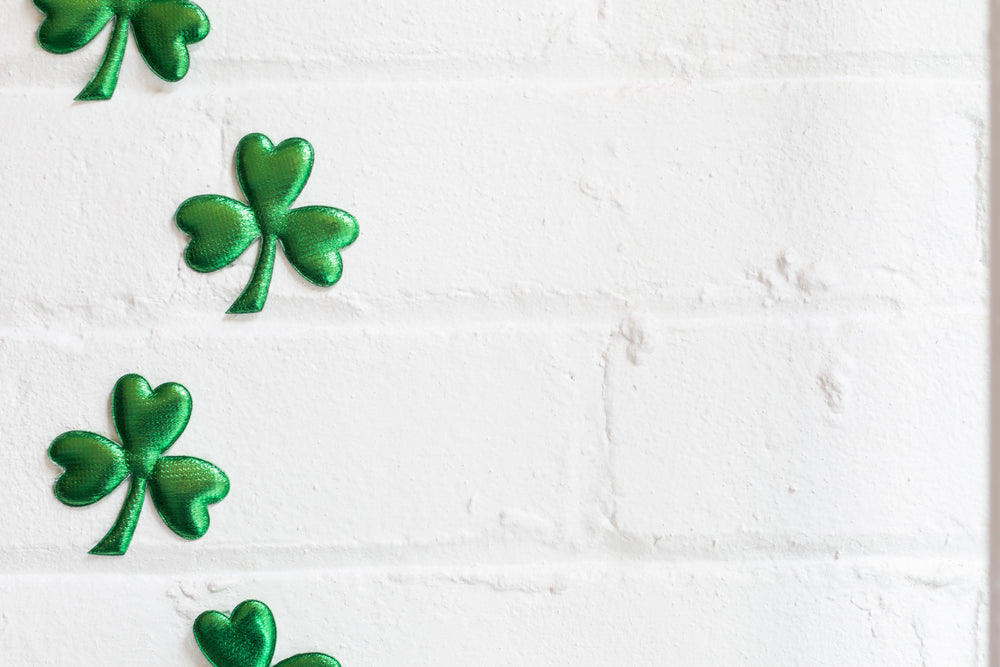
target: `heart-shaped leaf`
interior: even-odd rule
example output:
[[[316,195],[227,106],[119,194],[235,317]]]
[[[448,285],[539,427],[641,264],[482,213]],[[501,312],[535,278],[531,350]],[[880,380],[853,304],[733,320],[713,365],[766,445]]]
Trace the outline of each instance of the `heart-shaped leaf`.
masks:
[[[84,2],[77,0],[34,0],[35,6],[46,15],[37,33],[38,42],[47,51],[59,54],[72,52],[89,43],[113,17],[114,13],[109,3],[103,0],[91,0]]]
[[[327,655],[316,653],[310,653],[308,654],[300,654],[277,663],[274,667],[341,667],[339,662],[335,659]]]
[[[140,469],[132,469],[138,474],[150,472],[156,456],[170,447],[184,430],[190,417],[192,404],[190,393],[181,385],[173,382],[160,385],[154,390],[144,378],[135,374],[127,374],[117,381],[112,394],[112,417],[124,449],[134,457],[131,463]]]
[[[235,166],[240,186],[252,208],[259,213],[274,214],[257,221],[262,227],[282,221],[284,212],[299,195],[309,177],[313,162],[313,150],[308,142],[300,138],[286,139],[275,147],[267,136],[254,132],[242,138],[236,149]],[[265,233],[279,233],[279,229],[265,229]]]
[[[322,287],[327,287],[337,282],[342,274],[342,262],[339,249],[350,244],[357,238],[359,231],[356,219],[349,213],[332,207],[311,206],[291,210],[287,216],[285,226],[279,237],[287,257],[299,273],[312,283]]]
[[[194,624],[194,636],[204,655],[214,667],[268,667],[273,656],[276,632],[273,616],[266,605],[256,600],[248,600],[238,605],[229,618],[219,612],[207,611],[198,616]]]
[[[175,221],[179,229],[192,237],[185,251],[185,260],[192,269],[201,272],[215,271],[233,262],[260,234],[253,211],[246,205],[230,198],[218,195],[199,195],[182,202],[175,215]]]
[[[97,434],[83,431],[72,431],[59,435],[50,445],[49,456],[58,465],[66,469],[54,484],[54,493],[62,503],[73,506],[82,506],[94,503],[104,497],[120,484],[129,473],[123,450],[111,441]]]
[[[177,457],[160,457],[156,463],[149,481],[150,494],[159,514],[169,528],[184,539],[198,539],[207,532],[210,522],[207,506],[220,501],[227,495],[230,485],[228,478],[219,468],[209,462],[194,457],[181,456]]]
[[[152,0],[133,17],[132,24],[137,46],[145,61],[152,71],[165,80],[174,82],[184,77],[189,67],[189,57],[187,45],[200,41],[208,35],[210,28],[208,19],[201,7],[182,0]]]

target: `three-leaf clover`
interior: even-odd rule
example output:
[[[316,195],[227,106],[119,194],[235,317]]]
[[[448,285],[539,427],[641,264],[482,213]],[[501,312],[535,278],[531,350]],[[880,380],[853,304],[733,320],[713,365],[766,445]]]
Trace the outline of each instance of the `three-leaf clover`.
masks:
[[[209,526],[208,504],[216,503],[227,495],[230,485],[227,476],[216,466],[201,459],[185,456],[163,456],[184,430],[190,417],[192,402],[189,392],[179,383],[166,383],[152,389],[144,377],[129,373],[118,380],[112,393],[111,402],[112,419],[121,445],[93,432],[71,431],[58,436],[49,447],[49,457],[66,471],[55,482],[54,493],[61,502],[73,506],[95,504],[131,476],[127,497],[114,525],[106,535],[89,553],[100,555],[123,555],[128,548],[141,511],[147,486],[159,515],[171,530],[185,539],[197,539],[205,534]]]
[[[274,652],[276,635],[276,626],[270,609],[262,602],[255,600],[248,600],[238,604],[229,618],[217,611],[207,611],[199,615],[194,623],[194,636],[203,654],[214,667],[270,667]],[[297,654],[278,663],[273,667],[340,667],[340,663],[328,655],[317,653]]]
[[[106,24],[113,20],[114,26],[102,63],[92,79],[75,99],[80,100],[105,100],[110,98],[115,89],[131,24],[139,51],[150,69],[165,81],[178,81],[187,73],[189,66],[188,45],[206,38],[210,28],[208,18],[200,7],[185,0],[33,0],[36,7],[46,15],[37,33],[38,42],[42,48],[53,53],[62,54],[76,51],[93,40]]]
[[[280,241],[287,258],[300,275],[315,285],[327,287],[337,282],[342,275],[342,262],[339,250],[353,243],[359,232],[357,221],[352,215],[340,209],[324,206],[290,208],[308,180],[313,164],[313,150],[309,142],[300,138],[287,139],[276,146],[263,134],[253,133],[241,138],[235,153],[235,169],[240,187],[248,204],[220,195],[201,195],[190,198],[181,204],[175,215],[176,226],[192,237],[184,253],[187,265],[199,272],[215,271],[233,262],[259,237],[260,249],[250,282],[227,312],[232,313],[253,313],[261,310],[266,300],[276,254],[276,245]]]

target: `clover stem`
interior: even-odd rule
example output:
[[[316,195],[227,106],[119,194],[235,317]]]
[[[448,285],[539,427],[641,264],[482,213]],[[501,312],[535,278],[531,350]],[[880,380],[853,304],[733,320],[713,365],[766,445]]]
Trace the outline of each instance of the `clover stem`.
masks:
[[[261,238],[260,246],[252,277],[242,293],[231,306],[227,312],[231,314],[242,314],[259,312],[264,306],[267,296],[272,274],[276,250],[277,236],[265,234]]]
[[[132,538],[142,507],[146,489],[146,479],[132,475],[128,494],[114,525],[105,536],[89,553],[95,555],[123,555],[126,551]]]
[[[110,98],[115,89],[126,46],[129,20],[120,16],[116,16],[112,35],[110,39],[101,64],[95,75],[75,99],[79,101],[106,100]]]

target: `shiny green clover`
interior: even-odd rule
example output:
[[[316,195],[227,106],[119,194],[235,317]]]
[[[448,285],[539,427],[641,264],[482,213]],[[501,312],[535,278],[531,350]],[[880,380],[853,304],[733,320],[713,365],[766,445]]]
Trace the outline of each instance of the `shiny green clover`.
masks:
[[[329,287],[338,281],[342,273],[342,262],[339,250],[355,241],[359,232],[357,221],[352,215],[340,209],[324,206],[290,207],[302,190],[310,175],[313,163],[313,150],[309,142],[300,138],[287,139],[276,146],[264,135],[256,133],[241,138],[235,153],[235,169],[239,184],[248,204],[220,195],[201,195],[190,198],[181,204],[175,215],[176,225],[191,238],[184,255],[189,267],[198,272],[211,272],[230,264],[246,250],[254,240],[260,238],[260,248],[251,279],[242,293],[227,311],[234,314],[259,312],[265,304],[279,240],[288,260],[302,277],[319,287]]]
[[[89,553],[99,555],[123,555],[129,546],[141,511],[147,486],[157,510],[166,525],[180,537],[191,540],[202,537],[210,527],[207,505],[220,501],[227,495],[230,485],[227,476],[216,466],[201,459],[185,456],[162,456],[163,452],[171,447],[186,427],[192,408],[191,396],[181,384],[167,383],[152,389],[147,381],[139,375],[129,374],[118,379],[111,397],[112,418],[121,445],[93,432],[71,431],[58,436],[49,447],[49,457],[66,471],[55,482],[54,493],[62,503],[72,506],[87,506],[103,498],[130,476],[131,480],[126,499],[114,525],[106,535]]]
[[[217,611],[207,611],[199,615],[194,623],[194,636],[203,654],[214,667],[270,667],[275,648],[276,628],[272,613],[264,603],[256,600],[249,600],[238,604],[229,618]],[[328,655],[317,653],[297,654],[278,663],[273,667],[340,667],[340,663]]]
[[[208,18],[200,7],[185,0],[33,0],[36,7],[46,15],[38,30],[37,37],[40,46],[51,53],[64,54],[78,50],[93,40],[104,27],[113,20],[114,26],[102,63],[92,79],[75,99],[84,101],[109,99],[115,90],[128,36],[128,28],[131,24],[138,49],[150,69],[162,79],[173,82],[184,77],[190,67],[187,45],[206,38],[210,28]]]

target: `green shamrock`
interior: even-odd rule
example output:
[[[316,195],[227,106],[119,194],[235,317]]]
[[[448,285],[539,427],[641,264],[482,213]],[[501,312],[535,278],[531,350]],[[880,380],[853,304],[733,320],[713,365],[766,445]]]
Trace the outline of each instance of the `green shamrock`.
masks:
[[[187,45],[206,38],[210,28],[208,18],[200,7],[185,0],[33,0],[36,7],[46,15],[38,30],[37,37],[40,46],[50,52],[60,54],[76,51],[93,40],[106,24],[114,20],[113,31],[101,65],[91,80],[75,99],[80,100],[105,100],[110,98],[115,89],[131,24],[139,51],[150,69],[163,79],[172,82],[180,80],[187,72],[190,65]]]
[[[269,608],[261,601],[249,600],[238,604],[229,618],[217,611],[207,611],[199,615],[194,623],[194,636],[203,654],[214,667],[270,667],[274,652],[276,635],[275,621]],[[328,655],[317,653],[297,654],[278,663],[273,667],[340,667],[340,663]]]
[[[201,272],[215,271],[233,262],[259,237],[261,241],[257,260],[249,283],[227,312],[235,314],[259,312],[265,304],[276,254],[276,244],[280,241],[287,258],[300,275],[315,285],[327,287],[337,282],[342,275],[342,262],[339,250],[353,243],[359,232],[356,218],[345,211],[325,206],[290,208],[308,180],[313,164],[313,150],[309,142],[300,138],[287,139],[276,146],[263,134],[253,133],[241,138],[235,153],[235,169],[240,187],[249,205],[222,195],[199,195],[186,200],[176,211],[175,220],[178,227],[191,238],[184,255],[189,268]]]
[[[129,373],[118,380],[111,396],[112,419],[121,445],[93,432],[71,431],[58,436],[49,447],[49,457],[66,471],[55,482],[54,493],[61,502],[71,506],[85,506],[96,502],[111,492],[130,475],[131,481],[127,497],[113,527],[89,553],[100,555],[121,555],[125,553],[132,538],[142,507],[147,485],[158,513],[169,528],[183,538],[191,540],[202,537],[210,527],[207,505],[220,501],[227,495],[230,485],[227,476],[216,466],[201,459],[185,456],[161,456],[169,449],[187,426],[193,402],[188,391],[178,383],[167,383],[152,389],[144,377]]]

